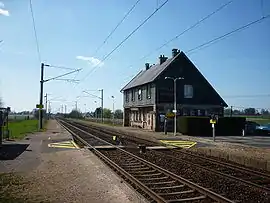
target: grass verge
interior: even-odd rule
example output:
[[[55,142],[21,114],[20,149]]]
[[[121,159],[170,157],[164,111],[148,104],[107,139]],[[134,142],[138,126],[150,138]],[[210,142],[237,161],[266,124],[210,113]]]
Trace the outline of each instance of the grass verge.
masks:
[[[11,122],[9,123],[10,137],[10,138],[17,139],[21,139],[25,137],[27,133],[30,133],[38,131],[38,120],[20,120],[22,121]]]
[[[257,123],[261,125],[268,124],[270,123],[270,118],[253,118],[249,117],[251,118],[247,117],[248,122],[249,121],[252,121]]]

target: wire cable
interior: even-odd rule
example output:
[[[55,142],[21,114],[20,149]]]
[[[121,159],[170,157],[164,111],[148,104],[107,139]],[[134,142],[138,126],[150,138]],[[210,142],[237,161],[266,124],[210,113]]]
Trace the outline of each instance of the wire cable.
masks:
[[[229,98],[253,98],[266,97],[270,97],[270,94],[262,94],[258,95],[226,95],[222,97],[226,98],[224,97]]]
[[[41,63],[41,57],[39,45],[38,40],[37,34],[35,21],[34,16],[32,4],[32,0],[29,0],[30,4],[30,9],[32,18],[33,28],[35,36],[36,47],[37,51],[38,58],[40,63]]]
[[[185,34],[187,32],[191,30],[199,25],[203,22],[208,19],[212,16],[220,11],[226,7],[233,2],[233,1],[234,0],[230,1],[224,4],[211,13],[204,17],[200,20],[191,26],[175,36],[175,37],[172,38],[157,48],[147,54],[138,60],[142,60],[149,56],[155,52],[161,49],[170,43],[176,40],[181,36]]]
[[[88,72],[85,77],[81,79],[81,81],[85,80],[92,72],[97,69],[99,65],[103,62],[113,53],[122,45],[123,45],[125,41],[126,41],[137,31],[150,19],[166,4],[167,4],[169,0],[167,0],[162,4],[152,13],[138,26],[126,37],[116,46],[113,50],[103,57],[103,59]]]
[[[235,33],[243,30],[248,28],[253,25],[261,22],[266,19],[270,17],[270,14],[269,14],[247,24],[234,30],[227,33],[221,36],[215,38],[198,46],[191,49],[186,52],[186,54],[190,53],[190,52],[194,53],[194,51],[204,49],[202,48],[206,48],[214,44],[215,43],[216,43],[220,40],[222,40]]]
[[[227,38],[229,36],[235,33],[243,30],[248,28],[253,25],[261,22],[266,19],[270,17],[270,13],[269,15],[264,16],[260,18],[245,25],[231,31],[221,36],[217,37],[202,44],[191,49],[186,52],[186,54],[191,53],[189,52],[193,52],[197,50],[200,50],[206,47],[206,46],[209,47],[208,45],[211,45],[216,42]]]
[[[115,27],[109,34],[105,39],[101,45],[97,48],[93,55],[94,55],[105,45],[108,40],[113,34],[117,29],[124,21],[128,16],[134,9],[141,0],[137,0],[135,3],[129,10],[125,15]]]
[[[60,66],[52,65],[51,64],[46,67],[48,67],[60,69],[71,70],[76,70],[76,68],[71,68],[63,66]]]

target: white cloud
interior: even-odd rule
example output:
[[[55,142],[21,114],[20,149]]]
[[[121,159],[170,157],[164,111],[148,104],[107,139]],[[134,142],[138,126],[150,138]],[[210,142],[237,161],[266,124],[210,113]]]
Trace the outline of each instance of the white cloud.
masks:
[[[4,3],[0,2],[0,15],[9,16],[9,11],[4,9],[5,5],[4,7]]]
[[[103,66],[104,64],[105,63],[101,62],[102,61],[94,57],[80,56],[76,56],[76,60],[77,59],[85,61],[92,66]]]

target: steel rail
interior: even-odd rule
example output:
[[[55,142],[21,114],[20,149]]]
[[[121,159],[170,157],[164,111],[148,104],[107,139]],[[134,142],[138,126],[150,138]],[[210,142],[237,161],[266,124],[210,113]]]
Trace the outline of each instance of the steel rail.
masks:
[[[216,164],[219,165],[225,166],[234,170],[237,169],[235,170],[243,171],[247,173],[254,174],[258,176],[264,177],[265,178],[269,178],[270,180],[270,174],[267,174],[257,171],[247,168],[246,168],[236,165],[229,163],[223,162],[213,159],[207,157],[203,157],[199,155],[187,152],[182,151],[179,153],[181,153],[193,156],[198,158],[207,160]]]
[[[172,158],[178,160],[187,164],[191,164],[191,165],[204,170],[209,171],[218,175],[222,177],[225,177],[236,180],[243,183],[248,186],[252,186],[268,191],[270,191],[270,188],[264,187],[266,186],[259,185],[256,183],[246,180],[236,177],[235,176],[224,173],[199,164],[194,162],[185,160],[178,157],[172,156],[174,155],[169,155],[165,153],[156,151],[156,153],[162,154],[166,154],[167,157]]]
[[[220,202],[228,202],[233,203],[234,201],[228,199],[208,189],[198,185],[188,180],[173,173],[154,164],[141,158],[110,143],[95,136],[94,135],[71,124],[62,120],[60,121],[63,122],[68,125],[83,133],[96,138],[97,139],[111,146],[113,146],[117,149],[123,152],[149,166],[160,172],[165,174],[169,177],[184,184],[193,189],[194,189],[200,193],[205,195],[215,201]],[[62,124],[69,132],[81,141],[87,146],[89,146],[96,152],[100,155],[101,153],[103,158],[103,155],[107,161],[111,163],[112,162],[114,166],[120,169],[121,173],[123,173],[128,174],[128,173],[116,164],[109,159],[104,155],[84,140],[78,135],[66,127]],[[152,195],[157,195],[152,190],[147,187],[142,183],[131,175],[129,173],[128,177],[132,177],[132,181],[136,179],[135,184],[142,187],[143,189],[147,188],[147,194],[152,197]],[[160,196],[157,198],[161,198],[163,202],[167,202]]]
[[[247,173],[256,177],[256,176],[261,178],[270,179],[270,175],[247,168],[246,168],[236,165],[230,163],[226,163],[213,159],[207,157],[203,157],[199,155],[183,151],[178,151],[174,153],[176,153],[188,155],[195,157],[202,160],[206,160],[213,164],[220,166],[226,167],[233,170],[244,173]],[[183,162],[194,165],[196,167],[198,167],[208,171],[210,171],[217,174],[217,175],[224,176],[231,179],[244,183],[245,185],[252,186],[256,187],[263,190],[270,191],[270,188],[260,185],[249,180],[247,180],[231,175],[218,171],[191,161],[186,161],[188,160],[181,159],[172,155],[169,155],[165,153],[168,157],[180,160]],[[93,126],[91,125],[87,126],[83,124],[75,122],[77,124],[90,128]],[[107,131],[105,130],[101,130],[104,132],[110,134],[114,134]],[[97,126],[92,128],[97,131],[98,130]],[[139,138],[137,138],[133,141],[139,140]],[[122,134],[118,132],[119,136],[120,135]],[[162,153],[163,152],[159,152],[155,151],[158,153]],[[140,140],[144,140],[146,139],[142,139]]]

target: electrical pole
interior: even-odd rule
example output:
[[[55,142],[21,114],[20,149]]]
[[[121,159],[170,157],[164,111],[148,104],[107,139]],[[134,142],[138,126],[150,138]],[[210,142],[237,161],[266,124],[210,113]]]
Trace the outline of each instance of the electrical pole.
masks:
[[[51,102],[49,100],[49,106],[48,111],[49,117],[50,119],[51,109]]]
[[[65,115],[67,112],[67,106],[65,104]]]
[[[103,89],[101,89],[101,109],[102,107],[101,111],[102,110],[101,114],[102,120],[102,124],[104,120],[103,116],[104,118],[104,112],[103,109],[104,103],[103,99],[104,101],[103,96]]]
[[[43,129],[42,128],[42,113],[43,97],[43,89],[44,77],[43,79],[44,75],[44,63],[41,63],[41,71],[40,86],[40,100],[39,115],[39,130]]]
[[[230,115],[230,117],[232,117],[233,111],[233,106],[231,106]]]
[[[113,115],[113,126],[115,123],[115,117],[114,112],[115,114],[114,109],[114,96],[112,96],[113,102],[113,108],[112,106],[113,110],[112,108],[113,113],[112,111]]]
[[[48,97],[47,92],[45,96],[44,95],[45,99],[45,103],[46,101],[45,108],[47,114],[48,105],[47,104],[48,101],[47,98]]]
[[[177,79],[174,79],[174,114],[175,112],[174,117],[174,136],[176,136],[177,126],[177,102],[176,87],[176,83]]]
[[[169,77],[165,77],[165,81],[167,79],[173,80],[174,84],[174,111],[173,109],[174,117],[174,136],[176,136],[177,128],[177,94],[176,96],[177,90],[176,91],[177,85],[177,80],[181,80],[185,78],[181,77],[175,78]]]

